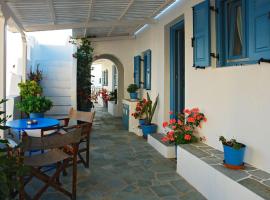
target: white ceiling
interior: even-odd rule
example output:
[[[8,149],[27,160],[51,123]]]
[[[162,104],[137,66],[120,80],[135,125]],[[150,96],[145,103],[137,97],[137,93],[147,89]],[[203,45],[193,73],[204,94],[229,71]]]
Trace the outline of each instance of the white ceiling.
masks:
[[[98,38],[118,36],[129,36],[134,34],[138,29],[146,24],[155,23],[154,17],[156,16],[172,3],[176,0],[5,0],[4,2],[20,23],[25,31],[39,31],[48,30],[73,29],[74,36],[81,37],[91,37]]]

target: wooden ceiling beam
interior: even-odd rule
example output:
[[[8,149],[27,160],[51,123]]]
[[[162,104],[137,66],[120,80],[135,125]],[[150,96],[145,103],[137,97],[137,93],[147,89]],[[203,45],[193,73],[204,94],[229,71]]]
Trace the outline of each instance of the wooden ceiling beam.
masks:
[[[118,19],[118,20],[122,20],[122,19],[126,14],[134,2],[136,0],[130,0],[127,6]],[[107,35],[108,37],[111,36],[111,35],[115,28],[115,26],[113,26],[110,31],[109,31]]]
[[[56,18],[54,6],[53,0],[48,0],[49,7],[52,20],[52,23],[55,24],[56,22]]]
[[[30,32],[39,31],[54,30],[69,29],[88,28],[104,28],[114,26],[120,26],[124,27],[129,26],[134,26],[142,24],[151,24],[155,23],[155,20],[151,19],[147,19],[143,20],[125,20],[101,21],[97,20],[93,21],[89,21],[89,23],[81,23],[61,24],[57,24],[53,25],[49,24],[43,25],[45,24],[40,25],[30,26],[25,26],[25,31]]]
[[[92,13],[93,9],[94,0],[90,0],[89,3],[89,8],[88,15],[87,19],[86,24],[88,24],[92,17]],[[87,33],[87,27],[85,27],[84,32],[84,37],[88,36],[86,35]]]

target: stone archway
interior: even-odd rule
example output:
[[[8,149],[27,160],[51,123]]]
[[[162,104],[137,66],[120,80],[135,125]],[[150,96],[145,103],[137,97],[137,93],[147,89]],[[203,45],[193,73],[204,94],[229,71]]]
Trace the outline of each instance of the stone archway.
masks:
[[[122,105],[122,101],[124,97],[124,67],[120,60],[115,56],[111,54],[103,54],[99,55],[95,55],[93,61],[94,62],[100,59],[107,59],[111,61],[115,64],[118,71],[118,93],[117,104]]]

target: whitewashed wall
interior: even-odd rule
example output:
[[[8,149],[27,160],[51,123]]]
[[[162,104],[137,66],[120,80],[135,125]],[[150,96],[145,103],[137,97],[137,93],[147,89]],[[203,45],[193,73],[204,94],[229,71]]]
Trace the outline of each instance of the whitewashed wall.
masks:
[[[106,53],[112,54],[119,58],[125,68],[125,89],[129,83],[133,81],[133,56],[145,50],[152,49],[152,96],[160,95],[160,100],[155,120],[159,125],[159,130],[161,130],[162,121],[168,119],[169,103],[169,33],[169,26],[181,18],[185,18],[185,46],[186,94],[185,101],[186,107],[199,107],[207,116],[208,122],[204,124],[201,134],[207,137],[206,143],[218,149],[223,149],[218,140],[219,135],[223,135],[230,138],[233,137],[244,143],[248,146],[246,154],[246,162],[253,164],[262,169],[270,172],[270,159],[269,148],[270,134],[268,126],[270,108],[269,104],[270,100],[270,94],[268,90],[270,83],[269,75],[270,73],[270,65],[268,64],[239,66],[223,68],[216,68],[215,64],[215,60],[212,61],[213,65],[205,70],[196,70],[192,68],[193,60],[193,50],[191,46],[191,40],[193,28],[192,23],[192,6],[202,1],[200,0],[180,0],[164,14],[159,18],[157,24],[152,25],[143,32],[138,34],[136,40],[103,42],[95,44],[95,49],[97,54]],[[212,13],[212,52],[215,48],[215,28],[214,16]]]
[[[76,77],[76,70],[72,69],[77,66],[72,64],[74,61],[72,56],[73,52],[73,46],[69,44],[62,46],[45,45],[41,45],[34,43],[31,48],[30,53],[30,59],[28,69],[32,66],[33,70],[39,64],[44,76],[41,84],[43,88],[43,94],[47,97],[53,101],[53,108],[45,114],[50,115],[67,115],[70,107],[75,105],[76,98],[74,98],[74,83],[76,87],[76,85],[73,80],[74,76]]]

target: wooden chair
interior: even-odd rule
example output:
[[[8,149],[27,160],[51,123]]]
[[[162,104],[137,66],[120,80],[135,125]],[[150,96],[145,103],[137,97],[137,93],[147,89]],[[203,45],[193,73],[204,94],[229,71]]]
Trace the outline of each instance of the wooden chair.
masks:
[[[30,182],[30,181],[34,176],[46,184],[34,195],[33,200],[38,200],[42,195],[48,188],[48,187],[52,187],[62,193],[74,200],[76,199],[77,170],[77,156],[78,148],[81,138],[82,128],[77,128],[70,131],[65,134],[56,134],[44,137],[31,137],[24,135],[22,139],[21,155],[23,158],[23,162],[25,166],[29,166],[31,170],[31,175],[26,182],[23,177],[20,178],[21,182],[20,194],[19,195],[21,200],[30,198],[28,194],[24,190],[25,185]],[[61,173],[68,166],[69,162],[72,162],[73,169],[72,180],[72,192],[68,191],[61,186],[59,179]],[[51,164],[56,164],[56,168],[55,172],[51,177],[42,171],[44,166],[53,165]],[[44,153],[27,157],[23,155],[25,151],[31,151],[35,150],[43,150]],[[71,156],[65,153],[62,148],[67,145],[72,145],[74,153]]]
[[[82,130],[82,138],[80,142],[78,154],[79,158],[78,163],[83,163],[86,168],[89,168],[90,152],[90,135],[93,121],[95,114],[95,112],[90,112],[78,111],[72,108],[71,108],[69,112],[69,116],[66,118],[58,119],[64,122],[62,128],[65,130],[69,130],[69,129],[74,127],[81,126]],[[72,153],[72,147],[67,150]],[[85,152],[86,152],[86,156],[85,157],[81,154]],[[85,146],[81,145],[85,144]]]

